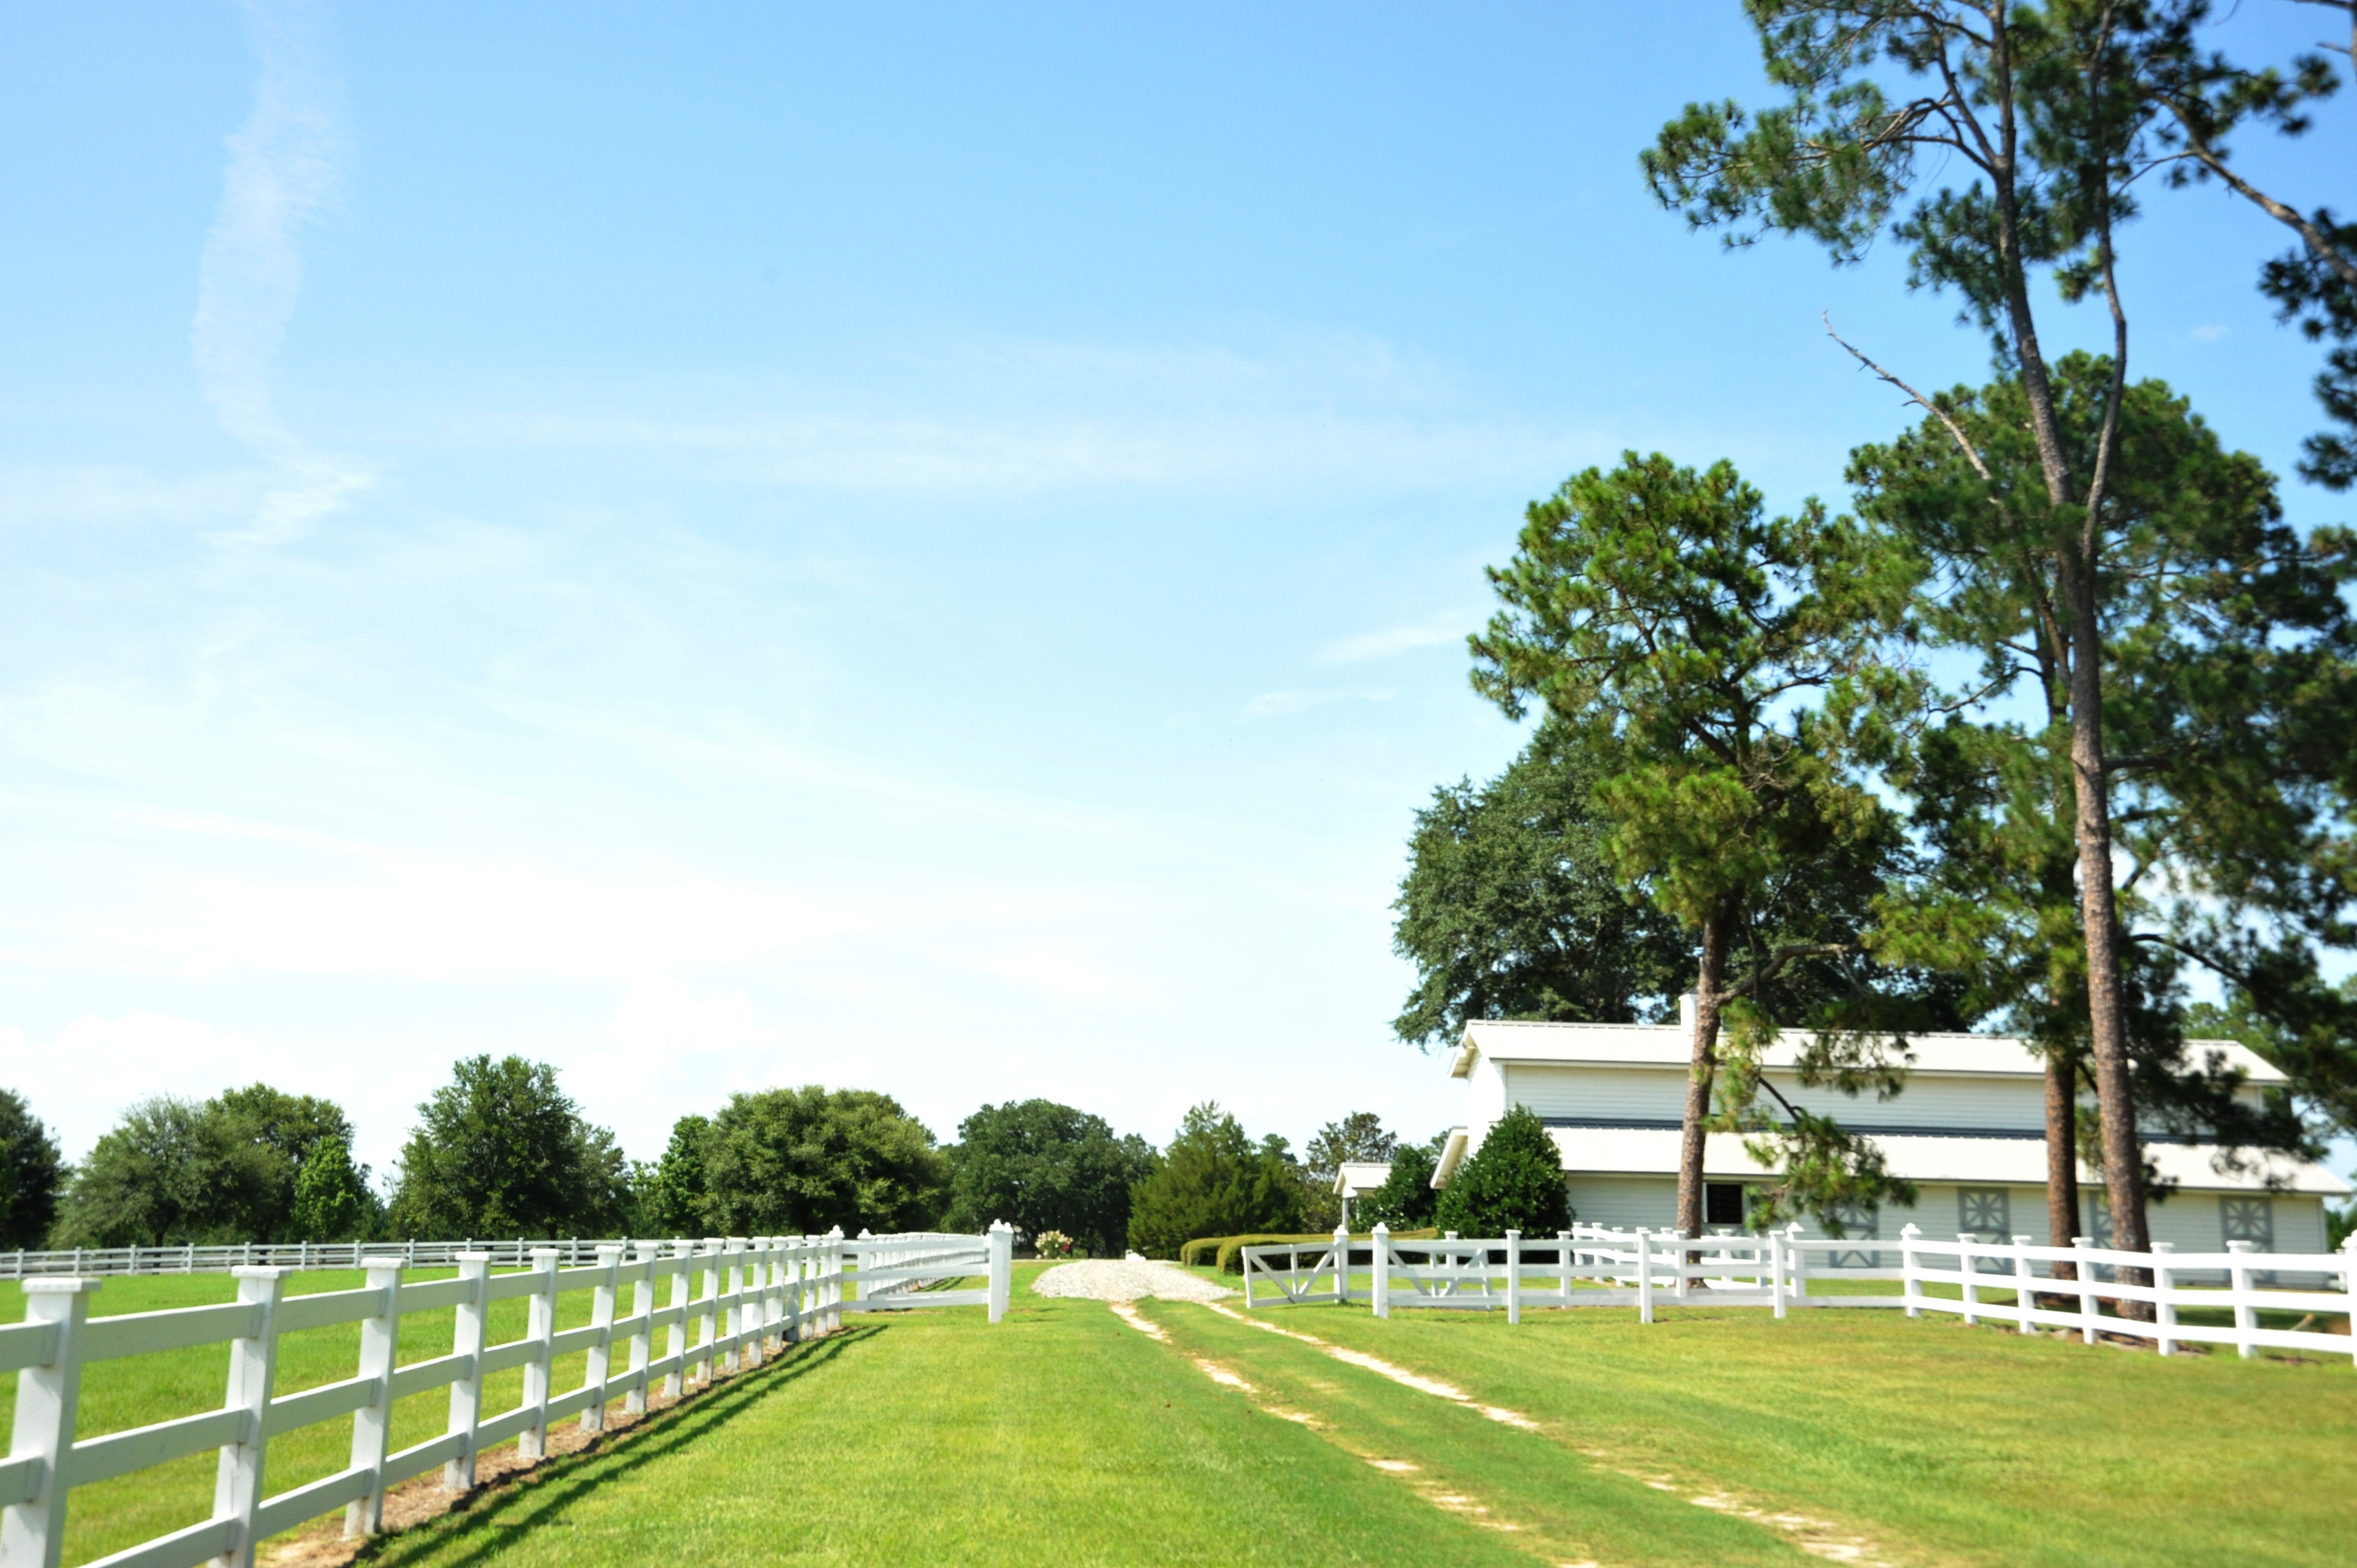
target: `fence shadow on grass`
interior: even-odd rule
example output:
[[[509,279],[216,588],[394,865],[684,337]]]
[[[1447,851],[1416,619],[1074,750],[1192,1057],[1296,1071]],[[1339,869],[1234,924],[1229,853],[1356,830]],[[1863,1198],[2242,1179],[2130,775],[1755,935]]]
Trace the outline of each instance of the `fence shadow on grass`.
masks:
[[[370,1541],[351,1561],[376,1568],[396,1568],[432,1556],[446,1568],[472,1568],[511,1543],[511,1528],[533,1522],[510,1519],[517,1510],[529,1508],[536,1520],[549,1519],[576,1499],[630,1476],[728,1423],[768,1395],[824,1366],[860,1344],[888,1330],[887,1323],[869,1323],[842,1330],[728,1380],[704,1395],[673,1404],[597,1444],[484,1486],[457,1502],[450,1512]]]

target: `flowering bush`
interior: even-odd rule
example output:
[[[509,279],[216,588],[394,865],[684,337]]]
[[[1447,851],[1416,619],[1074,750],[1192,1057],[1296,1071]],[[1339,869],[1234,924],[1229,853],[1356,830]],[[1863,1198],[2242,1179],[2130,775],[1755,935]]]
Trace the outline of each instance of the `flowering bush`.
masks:
[[[1066,1257],[1071,1253],[1073,1245],[1071,1238],[1061,1231],[1051,1230],[1039,1232],[1034,1237],[1034,1245],[1037,1255],[1043,1259]]]

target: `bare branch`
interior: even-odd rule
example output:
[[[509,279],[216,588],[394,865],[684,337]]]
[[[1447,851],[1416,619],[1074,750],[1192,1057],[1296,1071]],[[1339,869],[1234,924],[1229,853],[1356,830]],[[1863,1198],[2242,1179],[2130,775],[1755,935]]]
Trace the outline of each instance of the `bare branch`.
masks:
[[[1846,341],[1831,327],[1828,311],[1820,314],[1829,336],[1879,379],[1906,393],[1909,401],[1923,408],[1940,420],[1974,468],[1985,481],[1992,481],[1991,473],[1976,448],[1953,418],[1910,386],[1886,370]]]

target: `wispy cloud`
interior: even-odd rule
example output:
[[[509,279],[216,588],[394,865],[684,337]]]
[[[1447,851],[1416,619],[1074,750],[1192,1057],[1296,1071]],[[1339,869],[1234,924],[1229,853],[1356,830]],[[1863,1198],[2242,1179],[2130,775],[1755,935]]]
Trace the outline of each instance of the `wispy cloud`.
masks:
[[[1280,717],[1340,702],[1383,702],[1391,700],[1396,693],[1388,688],[1362,688],[1345,690],[1295,690],[1269,692],[1254,697],[1244,704],[1239,716],[1247,721]]]
[[[1421,622],[1335,639],[1319,648],[1317,654],[1318,661],[1328,664],[1349,664],[1385,659],[1422,648],[1460,642],[1472,618],[1453,611]]]
[[[2211,342],[2222,339],[2228,335],[2229,328],[2222,325],[2204,325],[2191,328],[2190,336],[2197,341]]]
[[[202,252],[191,347],[200,383],[224,430],[268,463],[273,472],[243,537],[266,542],[295,538],[374,481],[375,467],[363,459],[318,450],[289,430],[274,403],[270,386],[270,368],[295,313],[303,277],[301,230],[332,207],[339,191],[344,147],[335,111],[337,91],[307,5],[250,0],[243,9],[258,67],[253,108],[231,138],[221,204]]]

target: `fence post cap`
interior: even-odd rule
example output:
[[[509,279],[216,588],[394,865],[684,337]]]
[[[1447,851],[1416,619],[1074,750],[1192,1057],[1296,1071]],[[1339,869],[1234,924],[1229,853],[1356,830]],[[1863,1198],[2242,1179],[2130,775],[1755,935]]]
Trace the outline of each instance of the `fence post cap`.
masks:
[[[1511,1240],[1519,1240],[1523,1233],[1519,1229],[1510,1228],[1504,1231],[1504,1238]]]
[[[232,1277],[240,1279],[251,1279],[276,1282],[294,1271],[280,1266],[254,1265],[234,1266],[229,1271]]]
[[[554,1247],[533,1248],[529,1255],[536,1262],[546,1260],[552,1263],[565,1254],[565,1249]]]
[[[1912,1239],[1921,1237],[1921,1233],[1919,1226],[1914,1223],[1910,1222],[1902,1227],[1901,1234],[1902,1238]]]
[[[68,1276],[64,1277],[37,1276],[20,1281],[20,1289],[27,1294],[88,1294],[99,1290],[104,1282],[100,1278]]]
[[[2073,1248],[2083,1249],[2091,1245],[2090,1239],[2084,1236],[2072,1236],[2071,1244]]]
[[[2149,1247],[2149,1251],[2156,1253],[2172,1253],[2175,1250],[2175,1243],[2165,1241],[2153,1241]]]
[[[1372,1229],[1372,1234],[1377,1237],[1388,1238],[1389,1234],[1388,1227],[1385,1222],[1379,1220]]]
[[[2250,1253],[2258,1251],[2257,1242],[2248,1240],[2238,1239],[2228,1240],[2225,1244],[2228,1251],[2234,1253]]]

